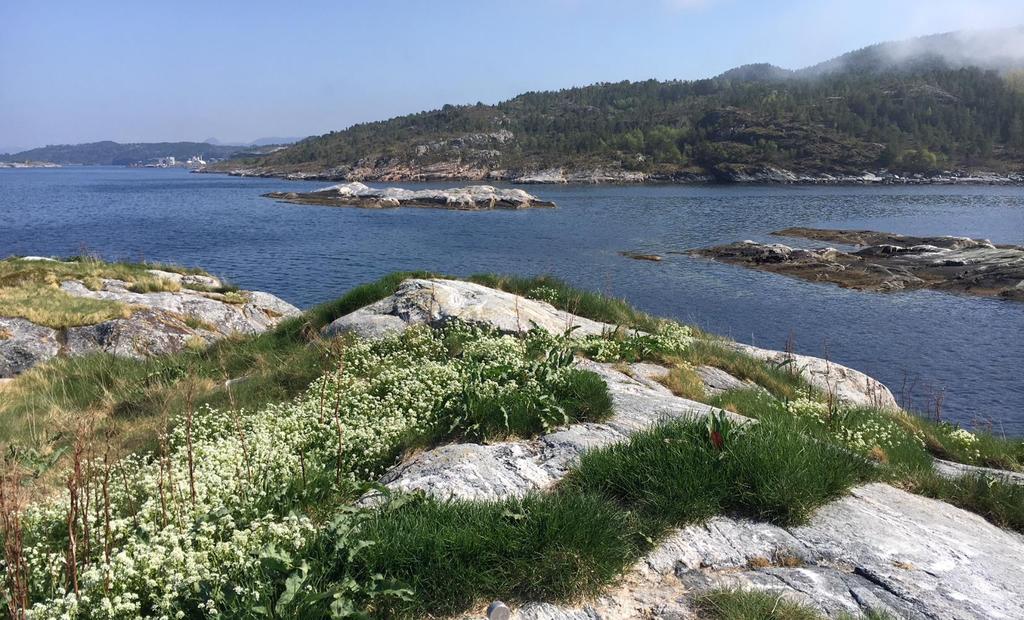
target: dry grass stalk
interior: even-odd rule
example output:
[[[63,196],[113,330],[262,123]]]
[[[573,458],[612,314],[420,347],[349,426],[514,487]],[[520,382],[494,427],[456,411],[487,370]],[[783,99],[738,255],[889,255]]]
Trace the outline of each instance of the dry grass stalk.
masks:
[[[21,487],[21,477],[16,463],[3,458],[0,462],[0,534],[3,538],[8,612],[11,620],[24,620],[28,609],[29,571],[28,564],[24,556],[23,533],[21,514],[25,502]]]
[[[191,503],[194,509],[196,505],[195,469],[193,441],[194,408],[193,404],[194,382],[190,381],[186,396],[186,410],[185,415],[186,437],[187,457],[188,461],[189,487]]]

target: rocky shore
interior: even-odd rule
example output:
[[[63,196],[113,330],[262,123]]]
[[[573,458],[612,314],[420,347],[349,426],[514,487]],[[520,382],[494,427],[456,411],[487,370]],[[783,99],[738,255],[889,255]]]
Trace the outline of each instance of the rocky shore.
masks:
[[[57,327],[45,326],[17,316],[0,316],[0,378],[10,378],[57,356],[77,356],[103,352],[125,357],[139,358],[178,352],[190,346],[202,346],[231,335],[255,334],[266,330],[286,318],[300,314],[299,309],[269,293],[252,291],[216,292],[224,288],[220,280],[211,276],[176,273],[149,269],[149,275],[168,282],[167,291],[136,292],[128,281],[105,278],[96,283],[70,279],[59,282],[59,291],[74,300],[97,300],[124,308],[120,316],[92,324]]]
[[[962,237],[916,237],[877,232],[797,228],[789,228],[772,234],[857,246],[862,249],[845,251],[830,247],[807,249],[794,248],[783,244],[770,244],[745,241],[690,251],[695,255],[756,269],[817,282],[828,282],[847,288],[872,291],[890,291],[926,289],[1024,301],[1024,248],[1013,246],[996,246],[989,241]]]
[[[520,189],[507,189],[484,185],[479,185],[441,190],[411,190],[399,188],[378,189],[369,187],[359,181],[327,187],[311,192],[272,192],[263,196],[290,203],[367,208],[395,208],[404,207],[464,210],[520,209],[554,207],[555,203],[542,200]]]
[[[1000,173],[989,171],[950,170],[935,174],[902,174],[886,170],[849,172],[792,170],[773,166],[724,166],[711,170],[695,169],[647,172],[628,170],[616,167],[527,169],[519,170],[499,169],[451,162],[419,166],[410,164],[372,164],[311,170],[293,167],[255,166],[196,170],[202,173],[224,173],[234,176],[270,177],[297,180],[380,182],[479,181],[505,182],[519,184],[635,184],[640,183],[810,185],[1024,185],[1024,173]]]
[[[34,161],[12,162],[8,162],[0,161],[0,168],[26,169],[27,168],[61,168],[62,165],[50,162]]]
[[[939,501],[917,496],[885,484],[868,484],[819,511],[805,526],[787,527],[722,515],[706,523],[678,529],[657,544],[606,595],[569,604],[530,603],[515,607],[512,617],[524,620],[573,620],[696,617],[693,601],[708,589],[725,587],[766,591],[781,598],[807,604],[829,618],[882,611],[905,618],[967,618],[1018,617],[1024,608],[1014,593],[1022,584],[1016,568],[1024,548],[1024,537],[998,528],[980,517]],[[651,363],[603,364],[581,359],[578,364],[603,378],[612,396],[614,415],[606,422],[574,424],[530,440],[512,440],[485,444],[455,443],[412,454],[379,481],[393,492],[420,492],[445,500],[495,501],[554,489],[587,450],[626,442],[635,434],[671,419],[705,419],[715,408],[675,395],[659,381],[670,371]],[[554,309],[548,304],[470,283],[438,279],[406,281],[392,296],[336,320],[323,331],[332,336],[349,332],[372,339],[422,323],[438,326],[457,319],[513,333],[534,327],[561,334],[568,326],[585,335],[610,331],[615,327]],[[896,408],[894,397],[885,386],[862,373],[815,357],[796,356],[795,367],[808,381],[851,405]],[[737,345],[744,352],[766,360],[777,360],[789,354]],[[707,386],[744,384],[718,369],[718,377],[705,379]],[[376,504],[376,495],[364,498],[364,505]],[[739,423],[751,423],[740,416],[732,416]]]

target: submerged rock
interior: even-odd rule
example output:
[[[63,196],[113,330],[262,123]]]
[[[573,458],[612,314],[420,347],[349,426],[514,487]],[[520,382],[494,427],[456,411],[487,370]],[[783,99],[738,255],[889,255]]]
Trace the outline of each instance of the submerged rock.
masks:
[[[291,203],[370,208],[389,208],[406,207],[437,208],[457,210],[523,209],[555,206],[553,202],[542,200],[521,189],[498,188],[487,185],[479,185],[442,190],[438,189],[412,190],[400,188],[376,189],[359,182],[351,182],[327,187],[311,192],[272,192],[264,196]]]
[[[846,288],[875,291],[893,291],[923,288],[1024,301],[1024,248],[1013,246],[995,246],[990,241],[958,237],[911,237],[871,231],[851,231],[790,228],[772,234],[867,246],[850,253],[832,248],[800,249],[781,244],[768,244],[746,241],[691,251],[693,254],[743,266],[818,282],[830,282]]]

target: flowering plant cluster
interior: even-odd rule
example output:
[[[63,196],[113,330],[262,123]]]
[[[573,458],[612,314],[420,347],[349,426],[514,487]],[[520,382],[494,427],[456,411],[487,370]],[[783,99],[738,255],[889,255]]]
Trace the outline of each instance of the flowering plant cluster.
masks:
[[[24,541],[22,553],[30,575],[29,618],[173,618],[298,613],[299,606],[315,601],[322,616],[349,617],[373,597],[404,595],[369,575],[323,594],[312,590],[309,564],[303,559],[330,539],[338,556],[352,560],[365,545],[350,522],[338,522],[344,508],[406,448],[457,435],[491,436],[535,431],[575,419],[561,396],[586,374],[573,366],[570,340],[536,331],[519,338],[456,322],[439,331],[419,326],[380,340],[356,340],[344,349],[335,368],[315,381],[300,398],[251,411],[223,410],[203,406],[178,418],[156,454],[129,456],[117,461],[84,455],[68,479],[68,490],[59,498],[31,505],[22,512]],[[8,569],[0,563],[0,581]]]
[[[827,429],[831,436],[847,447],[859,453],[867,455],[878,450],[888,452],[901,448],[907,441],[923,448],[925,444],[921,431],[910,429],[890,415],[852,408],[842,405],[830,407],[828,403],[815,399],[812,394],[806,393],[785,403],[788,412],[794,415],[812,419],[816,423]]]
[[[588,336],[578,340],[578,346],[587,356],[599,361],[607,362],[618,361],[633,361],[647,359],[657,355],[680,355],[695,339],[690,328],[675,322],[665,321],[660,323],[657,329],[650,333],[636,331],[625,334],[612,334],[608,336]]]

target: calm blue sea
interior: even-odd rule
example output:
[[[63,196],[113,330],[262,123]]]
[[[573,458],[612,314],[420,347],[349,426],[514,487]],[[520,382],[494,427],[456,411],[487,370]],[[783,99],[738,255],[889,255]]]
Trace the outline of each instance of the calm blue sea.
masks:
[[[182,170],[107,168],[68,168],[48,170],[0,170],[0,255],[66,255],[88,250],[108,258],[143,259],[202,266],[245,288],[267,290],[305,307],[337,297],[353,286],[396,270],[425,269],[460,275],[482,272],[556,275],[576,285],[623,297],[651,313],[673,317],[758,346],[781,348],[792,332],[799,353],[823,355],[877,376],[898,393],[909,392],[920,406],[935,393],[944,393],[943,417],[969,424],[989,424],[1010,434],[1024,434],[1024,304],[930,292],[883,294],[850,291],[669,253],[739,239],[769,240],[768,232],[788,226],[863,228],[911,234],[950,234],[989,238],[996,242],[1024,244],[1024,190],[1017,188],[961,187],[725,187],[663,186],[535,186],[527,189],[560,205],[554,210],[472,213],[437,210],[364,210],[279,204],[259,196],[266,191],[310,189],[324,184],[189,174]],[[625,250],[666,254],[662,263],[629,260],[618,255]]]

